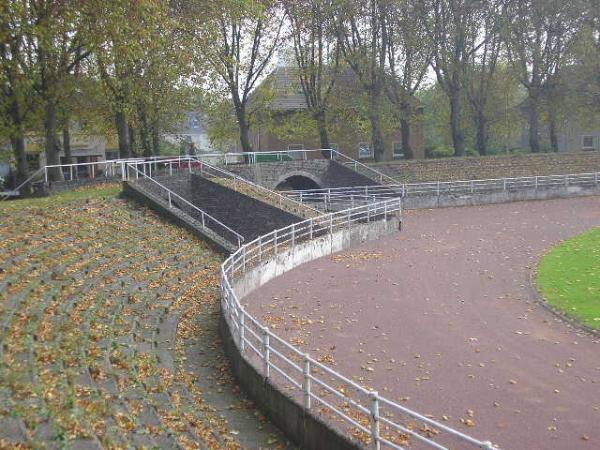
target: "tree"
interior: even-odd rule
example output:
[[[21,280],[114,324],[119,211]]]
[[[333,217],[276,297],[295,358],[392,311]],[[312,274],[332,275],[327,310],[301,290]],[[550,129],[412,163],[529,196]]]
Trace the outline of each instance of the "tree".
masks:
[[[215,79],[224,83],[232,100],[239,129],[240,143],[244,152],[252,151],[249,135],[250,124],[248,107],[250,95],[268,69],[274,54],[280,44],[280,40],[284,19],[284,15],[275,0],[268,0],[257,3],[250,3],[243,0],[225,0],[225,2],[210,5],[201,4],[209,10],[204,11],[206,19],[196,31],[203,62],[207,64]]]
[[[389,72],[385,85],[387,94],[389,99],[399,111],[403,152],[406,159],[413,159],[410,135],[415,111],[416,94],[427,72],[431,57],[431,46],[418,23],[417,9],[414,2],[407,0],[402,0],[392,4],[388,17],[387,34],[388,42],[386,46]]]
[[[44,116],[45,146],[46,160],[48,165],[56,165],[60,164],[59,154],[60,146],[57,136],[57,120],[58,104],[62,92],[64,79],[70,74],[76,66],[90,54],[90,46],[86,45],[91,37],[86,31],[87,18],[84,4],[77,1],[67,1],[33,0],[28,3],[28,10],[31,15],[31,29],[34,43],[36,67],[39,78],[39,82],[36,87],[44,105],[45,112]],[[58,168],[53,168],[48,171],[49,179],[53,181],[63,179],[62,171]]]
[[[483,43],[477,50],[472,52],[469,63],[466,69],[466,92],[469,103],[472,109],[476,128],[476,149],[480,155],[486,155],[488,145],[490,120],[486,111],[488,102],[491,95],[495,75],[502,44],[500,29],[500,23],[502,15],[502,3],[493,3],[489,8],[495,8],[485,15],[481,32],[483,36]],[[471,43],[471,47],[475,47],[476,43]]]
[[[453,144],[456,156],[463,156],[465,152],[465,138],[461,118],[461,112],[463,105],[463,91],[465,87],[466,70],[472,59],[474,53],[478,51],[486,42],[486,36],[480,35],[487,17],[496,10],[492,6],[497,0],[417,0],[420,11],[420,23],[425,31],[433,49],[431,65],[436,75],[437,81],[448,97],[450,109],[450,123]]]
[[[384,145],[381,127],[381,100],[384,89],[384,82],[388,39],[386,24],[387,4],[379,0],[344,0],[336,11],[336,31],[343,55],[345,60],[357,76],[368,96],[369,114],[374,155],[376,161],[381,161],[384,154]]]
[[[533,153],[541,150],[539,136],[540,112],[544,97],[557,81],[569,47],[575,35],[577,18],[576,2],[567,3],[560,0],[526,0],[510,3],[505,15],[506,31],[506,41],[510,60],[519,75],[519,80],[528,92],[529,147]],[[555,134],[555,126],[550,128]],[[550,140],[555,141],[555,137]]]
[[[298,2],[294,0],[286,0],[284,4],[287,15],[289,19],[293,44],[299,79],[307,106],[317,125],[321,148],[326,149],[330,148],[327,127],[327,113],[330,97],[339,68],[339,46],[336,41],[331,39],[330,33],[331,3],[318,0],[310,0],[306,2]]]
[[[30,51],[32,42],[28,33],[29,23],[25,2],[3,2],[0,7],[0,63],[1,67],[0,76],[0,123],[3,130],[2,134],[10,140],[16,164],[17,174],[17,184],[28,179],[28,165],[26,156],[25,139],[28,115],[30,117],[34,106],[35,98],[33,87],[35,81],[32,68],[33,62]]]

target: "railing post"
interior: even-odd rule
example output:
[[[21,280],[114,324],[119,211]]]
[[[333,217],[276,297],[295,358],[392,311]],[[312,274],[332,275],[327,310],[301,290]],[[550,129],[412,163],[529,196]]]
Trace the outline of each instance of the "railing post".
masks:
[[[292,224],[291,227],[291,243],[293,249],[295,246],[295,224]]]
[[[507,181],[505,177],[503,180],[503,190],[506,191],[507,189]]]
[[[569,175],[565,175],[565,186],[568,187],[569,183]]]
[[[172,164],[173,163],[169,162],[169,175],[172,176],[173,174]]]
[[[474,192],[474,181],[472,180],[470,180],[470,193],[473,194]]]
[[[262,234],[258,239],[258,257],[260,263],[262,260]]]
[[[240,308],[240,328],[239,335],[240,343],[239,341],[240,348],[240,352],[243,354],[245,350],[245,312],[243,308]]]
[[[244,247],[242,251],[242,272],[244,272],[245,274],[246,268],[246,248]]]
[[[121,163],[121,169],[122,181],[126,181],[127,179],[127,173],[125,169],[125,163],[123,160]]]
[[[206,227],[205,222],[205,215],[203,212],[201,215],[201,219],[202,227],[204,228]]]
[[[333,216],[334,215],[330,214],[330,222],[329,226],[330,234],[333,235]]]
[[[73,181],[73,167],[71,164],[69,167],[70,181]]]
[[[312,240],[313,238],[313,229],[314,225],[312,216],[309,220],[309,239]]]
[[[274,244],[274,254],[277,255],[278,248],[277,237],[277,230],[274,230],[274,235],[273,240]]]
[[[304,192],[300,191],[300,203],[303,203],[303,193]]]
[[[270,375],[270,366],[269,361],[270,357],[269,331],[268,327],[263,327],[263,369],[264,379],[268,379]]]
[[[149,176],[151,179],[152,175],[152,163],[149,163],[148,166],[148,170]]]
[[[369,396],[371,401],[370,406],[371,418],[370,416],[371,426],[371,430],[372,448],[376,450],[380,450],[380,438],[379,434],[380,430],[379,407],[378,393],[376,392],[370,392]]]
[[[169,208],[172,208],[172,204],[171,193],[170,191],[166,191],[168,192],[168,200]]]
[[[538,176],[535,176],[535,190],[539,189],[538,188]]]
[[[188,159],[188,172],[190,173],[192,172],[191,167],[191,159]]]
[[[47,186],[48,182],[48,169],[46,165],[44,168],[44,173],[45,183]]]
[[[305,409],[310,410],[311,406],[311,384],[310,363],[310,359],[308,354],[304,354],[303,377],[303,381],[302,385],[304,397],[304,405]]]

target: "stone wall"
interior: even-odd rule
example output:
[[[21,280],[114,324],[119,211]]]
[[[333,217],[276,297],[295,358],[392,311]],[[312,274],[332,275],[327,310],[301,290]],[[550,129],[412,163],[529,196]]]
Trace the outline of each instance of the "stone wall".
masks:
[[[403,161],[373,164],[372,167],[403,182],[465,180],[559,174],[592,172],[600,171],[600,152],[575,152],[573,153],[552,153],[517,155],[503,155],[483,157],[449,158]]]

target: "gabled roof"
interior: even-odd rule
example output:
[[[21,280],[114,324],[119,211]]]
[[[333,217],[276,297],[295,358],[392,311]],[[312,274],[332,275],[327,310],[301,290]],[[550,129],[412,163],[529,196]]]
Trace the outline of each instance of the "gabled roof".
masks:
[[[268,88],[273,94],[273,98],[268,100],[268,105],[272,110],[293,111],[305,110],[307,106],[298,73],[298,68],[293,66],[279,66],[271,72],[263,82],[251,95],[250,103],[258,96],[262,88]],[[352,70],[346,69],[337,74],[336,79],[336,85],[354,86],[358,83],[357,77]]]

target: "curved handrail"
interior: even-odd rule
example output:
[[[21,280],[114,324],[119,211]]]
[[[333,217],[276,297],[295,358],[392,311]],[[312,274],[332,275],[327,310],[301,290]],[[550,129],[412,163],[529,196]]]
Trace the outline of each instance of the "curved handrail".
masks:
[[[222,311],[236,346],[243,357],[256,366],[261,366],[265,380],[277,375],[286,383],[301,391],[295,401],[301,401],[306,411],[314,411],[313,402],[317,403],[368,439],[375,448],[385,445],[391,448],[403,449],[398,440],[398,432],[402,437],[410,436],[433,448],[447,450],[446,446],[434,440],[430,426],[447,433],[449,437],[482,449],[492,450],[496,448],[488,441],[480,441],[389,400],[362,386],[308,355],[271,331],[245,309],[233,287],[237,278],[270,262],[284,251],[288,252],[282,258],[289,259],[297,245],[333,235],[358,223],[367,223],[377,220],[387,220],[390,215],[401,214],[401,199],[395,198],[324,215],[306,220],[271,232],[243,245],[223,263],[221,269]],[[410,426],[405,426],[394,417],[401,414],[422,422],[424,431]]]

